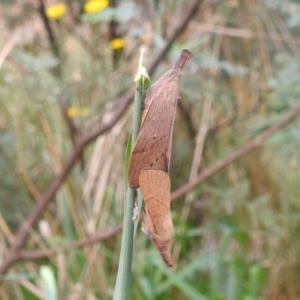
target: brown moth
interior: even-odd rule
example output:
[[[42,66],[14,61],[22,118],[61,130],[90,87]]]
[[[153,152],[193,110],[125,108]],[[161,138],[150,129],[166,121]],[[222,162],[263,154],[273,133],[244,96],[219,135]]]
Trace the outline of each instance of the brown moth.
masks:
[[[171,255],[171,249],[173,237],[173,225],[170,212],[170,181],[168,173],[158,170],[142,170],[139,177],[139,184],[145,203],[145,208],[143,212],[143,217],[142,230],[150,239],[154,244],[160,253],[161,256],[165,262],[169,267],[173,266]]]
[[[191,52],[187,50],[183,50],[179,58],[172,68],[168,71],[153,84],[146,93],[145,108],[139,133],[132,152],[129,167],[129,186],[132,188],[139,188],[139,176],[142,170],[160,170],[169,173],[171,151],[173,126],[176,111],[177,101],[179,97],[179,82],[182,69],[190,58]]]
[[[171,255],[171,249],[173,238],[173,225],[170,212],[170,181],[168,173],[169,172],[172,141],[172,135],[177,103],[179,96],[179,82],[182,69],[190,58],[191,52],[187,50],[183,50],[179,58],[172,68],[168,71],[155,83],[151,87],[146,93],[145,108],[139,133],[132,152],[129,167],[129,185],[132,189],[140,187],[145,203],[145,208],[143,212],[143,220],[142,229],[148,236],[159,251],[162,258],[169,267],[173,266]]]

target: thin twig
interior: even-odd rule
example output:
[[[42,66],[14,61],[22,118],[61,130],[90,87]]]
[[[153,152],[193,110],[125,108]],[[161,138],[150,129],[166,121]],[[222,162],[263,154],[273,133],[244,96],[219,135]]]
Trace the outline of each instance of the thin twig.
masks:
[[[203,0],[196,0],[191,4],[189,8],[187,8],[185,13],[183,17],[181,18],[181,22],[177,24],[164,47],[153,63],[148,70],[148,73],[151,75],[154,70],[160,62],[164,57],[177,37],[184,31],[187,26],[189,22],[198,11],[200,7],[202,4]]]
[[[234,28],[209,24],[203,23],[191,23],[191,27],[195,30],[197,30],[201,32],[205,32],[223,35],[242,38],[249,39],[257,39],[268,40],[276,42],[285,42],[291,44],[299,44],[299,39],[297,39],[288,35],[284,35],[275,33],[266,33],[256,32],[245,29]]]
[[[54,34],[50,25],[50,24],[49,20],[45,14],[45,5],[43,0],[39,0],[39,12],[42,18],[46,31],[48,35],[49,40],[54,56],[59,57],[59,52],[57,42]]]
[[[73,249],[87,246],[92,245],[98,242],[107,240],[111,238],[117,234],[122,231],[122,224],[119,224],[114,227],[103,232],[98,233],[90,237],[81,239],[70,243],[70,244],[63,246],[59,248],[52,249],[52,248],[33,251],[23,251],[19,253],[20,260],[36,260],[55,255],[59,253],[60,252]]]
[[[300,104],[293,109],[284,117],[266,130],[258,136],[250,141],[244,146],[215,163],[213,166],[205,170],[201,173],[193,180],[183,185],[171,194],[171,202],[183,196],[195,187],[205,180],[234,162],[243,157],[247,155],[252,151],[263,144],[264,141],[272,135],[277,132],[281,129],[286,126],[295,118],[300,114]]]

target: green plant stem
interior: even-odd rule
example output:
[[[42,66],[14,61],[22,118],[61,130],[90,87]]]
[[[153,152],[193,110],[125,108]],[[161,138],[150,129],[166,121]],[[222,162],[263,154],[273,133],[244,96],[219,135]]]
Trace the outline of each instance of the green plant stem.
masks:
[[[128,187],[127,191],[124,206],[123,231],[122,236],[120,257],[117,277],[115,293],[114,294],[114,300],[125,300],[129,299],[131,276],[132,251],[133,247],[133,220],[132,222],[134,203],[134,190]]]
[[[133,245],[134,229],[133,214],[135,195],[135,190],[130,188],[127,182],[126,183],[127,188],[126,193],[126,198],[124,204],[123,232],[122,234],[121,249],[118,271],[117,278],[114,295],[114,300],[125,300],[129,299],[131,276],[132,253]],[[136,87],[134,104],[134,108],[133,127],[131,141],[131,149],[133,149],[134,144],[137,138],[141,121],[141,115],[144,97],[145,81],[144,76],[140,76],[136,83]]]
[[[133,121],[132,138],[132,150],[133,148],[133,147],[138,135],[141,122],[141,118],[142,108],[144,100],[144,94],[143,96],[144,90],[144,81],[141,77],[141,79],[137,81],[135,94],[134,107],[134,117]]]

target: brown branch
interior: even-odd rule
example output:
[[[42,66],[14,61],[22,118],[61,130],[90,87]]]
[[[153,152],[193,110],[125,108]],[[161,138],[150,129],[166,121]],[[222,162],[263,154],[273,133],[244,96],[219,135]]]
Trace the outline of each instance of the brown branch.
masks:
[[[55,177],[46,190],[38,203],[28,217],[25,222],[23,222],[17,232],[13,243],[8,250],[6,257],[4,257],[2,265],[0,267],[0,274],[6,273],[10,266],[20,259],[20,250],[29,237],[29,232],[32,227],[37,221],[43,211],[54,196],[59,188],[82,153],[86,145],[95,139],[100,135],[104,133],[114,126],[126,110],[133,97],[133,91],[129,91],[115,102],[116,103],[113,117],[106,123],[101,125],[98,129],[93,132],[84,132],[81,139],[77,144],[73,152],[63,167],[62,171]],[[149,68],[149,74],[152,74],[169,49],[176,38],[184,30],[191,19],[202,3],[202,0],[195,0],[185,15],[181,18],[181,22],[176,26],[165,47],[160,52]]]
[[[249,30],[245,29],[235,28],[220,26],[209,24],[202,23],[198,24],[191,24],[191,27],[195,30],[197,30],[201,32],[207,32],[217,34],[224,35],[241,38],[250,39],[259,39],[268,40],[276,42],[285,42],[291,44],[299,44],[299,39],[295,38],[295,36],[276,34],[278,33],[264,33],[256,32]]]
[[[59,51],[56,39],[55,38],[54,34],[51,28],[49,20],[45,14],[45,5],[43,0],[39,0],[39,9],[38,9],[43,21],[46,31],[47,32],[51,47],[52,47],[52,50],[55,57],[59,57]]]
[[[45,249],[33,251],[23,251],[19,253],[19,259],[22,260],[36,260],[52,256],[60,252],[85,246],[92,245],[98,242],[107,240],[114,236],[120,232],[122,231],[122,225],[121,223],[116,226],[103,232],[98,233],[90,237],[81,239],[73,242],[69,244],[56,249]]]
[[[198,11],[200,7],[202,4],[203,0],[196,0],[187,8],[185,13],[182,17],[181,19],[182,21],[175,27],[166,44],[159,54],[153,62],[153,63],[148,70],[149,74],[151,74],[160,62],[164,57],[177,37],[186,29],[187,25],[189,22]]]
[[[300,104],[293,109],[284,117],[255,138],[248,142],[247,144],[226,157],[222,159],[217,162],[211,167],[205,170],[198,175],[194,180],[183,185],[171,194],[171,201],[173,201],[184,195],[199,184],[213,175],[226,167],[239,159],[247,155],[252,151],[263,144],[264,141],[272,135],[277,132],[281,129],[286,126],[295,118],[300,114]]]
[[[224,168],[245,156],[258,147],[262,145],[265,140],[289,124],[295,118],[300,114],[300,105],[297,106],[288,113],[283,118],[267,129],[261,134],[236,151],[217,162],[211,167],[202,172],[194,181],[185,184],[171,194],[171,200],[174,201],[186,194],[197,185],[215,174]],[[62,250],[66,250],[83,246],[90,245],[99,241],[108,239],[118,233],[122,230],[122,225],[121,223],[112,229],[104,233],[100,233],[94,236],[88,238],[73,242],[69,245],[65,246],[59,250],[49,249],[33,251],[20,252],[18,257],[15,261],[20,259],[29,260],[35,260],[51,256]]]

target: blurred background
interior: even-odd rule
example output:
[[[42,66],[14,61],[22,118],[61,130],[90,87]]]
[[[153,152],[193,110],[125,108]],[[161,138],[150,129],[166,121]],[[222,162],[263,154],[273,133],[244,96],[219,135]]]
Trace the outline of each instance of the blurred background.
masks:
[[[11,245],[19,228],[34,209],[57,174],[61,172],[82,141],[86,142],[72,163],[69,174],[31,229],[29,237],[21,248],[24,254],[1,275],[0,299],[111,299],[114,291],[120,248],[124,193],[124,160],[126,144],[132,125],[132,103],[128,95],[133,92],[141,47],[145,48],[144,65],[151,68],[152,83],[173,65],[184,47],[192,52],[192,57],[182,73],[179,102],[175,121],[170,175],[174,191],[220,160],[244,146],[270,126],[280,120],[299,103],[300,85],[300,0],[163,1],[155,0],[88,0],[66,0],[62,2],[47,0],[1,0],[0,20],[0,264],[5,262]],[[168,269],[147,237],[138,229],[134,242],[131,299],[243,299],[300,299],[300,181],[300,119],[296,118],[256,149],[212,176],[172,203],[172,215],[175,232],[172,255],[176,268]],[[107,125],[107,130],[93,136],[88,142],[83,138]],[[186,16],[191,5],[199,5],[193,16]],[[109,234],[88,244],[87,240],[100,234]],[[176,34],[176,27],[185,20],[186,24]],[[168,49],[166,55],[159,57],[163,49]]]

